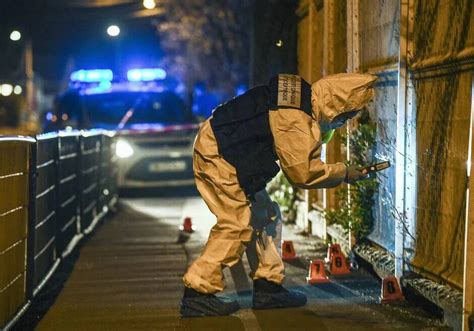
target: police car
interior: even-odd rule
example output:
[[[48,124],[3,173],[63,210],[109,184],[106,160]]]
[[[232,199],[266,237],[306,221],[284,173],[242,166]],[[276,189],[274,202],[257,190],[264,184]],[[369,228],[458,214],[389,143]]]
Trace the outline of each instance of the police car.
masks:
[[[119,160],[119,185],[120,189],[139,188],[154,188],[172,186],[189,186],[194,185],[192,166],[192,147],[198,127],[198,122],[179,95],[169,88],[165,80],[167,74],[161,69],[133,69],[128,71],[126,79],[117,79],[111,70],[80,70],[71,74],[70,89],[56,100],[56,110],[49,120],[56,123],[55,128],[64,128],[81,129],[100,128],[118,131],[118,137],[115,153]]]

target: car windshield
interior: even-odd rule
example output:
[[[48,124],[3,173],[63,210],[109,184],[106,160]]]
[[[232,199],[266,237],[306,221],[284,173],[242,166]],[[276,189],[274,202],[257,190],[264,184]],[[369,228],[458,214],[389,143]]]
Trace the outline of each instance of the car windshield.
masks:
[[[183,101],[175,94],[171,92],[152,93],[146,92],[114,92],[114,93],[91,95],[86,95],[82,97],[83,101],[82,103],[84,112],[90,122],[100,126],[118,125],[128,111],[133,109],[133,115],[127,121],[126,127],[136,124],[174,124],[191,123],[195,122],[193,115],[187,110]]]

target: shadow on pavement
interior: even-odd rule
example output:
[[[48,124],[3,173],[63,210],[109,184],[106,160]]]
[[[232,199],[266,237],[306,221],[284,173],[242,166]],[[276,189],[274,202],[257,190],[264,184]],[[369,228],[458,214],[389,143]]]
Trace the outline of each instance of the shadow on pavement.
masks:
[[[241,259],[237,264],[230,268],[229,268],[231,273],[235,288],[235,292],[236,291],[238,295],[247,295],[247,292],[251,292],[250,291],[253,287],[253,286],[250,281],[250,279],[245,268],[243,263]]]
[[[178,330],[223,330],[230,331],[245,330],[244,326],[240,318],[233,316],[224,316],[220,317],[213,317],[191,318],[181,318],[179,325]]]
[[[285,263],[287,263],[297,268],[302,269],[308,269],[309,262],[301,258],[295,258],[297,259],[289,260],[285,260]]]
[[[312,286],[313,288],[317,288],[318,292],[317,293],[318,296],[322,298],[332,298],[336,297],[339,298],[349,298],[356,297],[358,296],[354,293],[345,288],[340,286],[336,283],[320,283],[322,284],[317,284]]]
[[[262,310],[253,310],[253,312],[258,321],[260,327],[262,331],[279,330],[306,330],[311,329],[321,331],[330,329],[323,323],[322,319],[313,312],[307,309],[301,308],[294,308],[296,309]]]

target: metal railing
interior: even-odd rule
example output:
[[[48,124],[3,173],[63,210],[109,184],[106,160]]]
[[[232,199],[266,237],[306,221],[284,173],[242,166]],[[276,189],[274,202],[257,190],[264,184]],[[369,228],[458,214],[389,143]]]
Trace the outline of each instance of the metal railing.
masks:
[[[29,206],[32,199],[30,192],[30,156],[35,140],[30,138],[14,137],[9,139],[0,137],[0,327],[6,324],[10,318],[16,314],[17,310],[24,306],[28,299],[28,293],[26,289],[27,269],[27,251],[31,218]]]
[[[76,246],[85,235],[89,234],[117,201],[117,174],[115,152],[115,133],[98,130],[77,132],[62,132],[40,135],[34,138],[14,137],[0,137],[0,329],[9,329],[27,309],[31,301],[52,276],[61,262]]]

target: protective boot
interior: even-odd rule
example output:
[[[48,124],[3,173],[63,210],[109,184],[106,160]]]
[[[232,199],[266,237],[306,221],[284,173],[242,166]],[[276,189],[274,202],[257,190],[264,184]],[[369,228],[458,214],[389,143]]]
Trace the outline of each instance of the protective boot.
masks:
[[[226,300],[222,299],[212,294],[207,294],[201,293],[191,288],[185,287],[184,293],[181,304],[181,316],[186,317],[215,316],[220,316],[233,314],[241,308],[237,302],[238,301]]]
[[[282,308],[299,307],[304,306],[307,302],[307,298],[303,293],[296,291],[290,291],[284,288],[283,286],[265,279],[256,279],[254,282],[253,309],[269,309]]]

